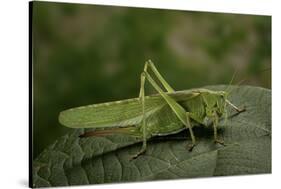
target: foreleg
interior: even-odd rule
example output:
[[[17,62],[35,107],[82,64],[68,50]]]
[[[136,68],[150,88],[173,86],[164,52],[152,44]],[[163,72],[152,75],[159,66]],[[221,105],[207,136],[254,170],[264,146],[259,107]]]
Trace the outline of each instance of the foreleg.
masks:
[[[218,138],[217,129],[218,125],[218,121],[219,119],[217,114],[215,113],[214,112],[213,118],[213,122],[214,136],[214,142],[217,143],[224,145],[224,141],[223,140],[219,140]]]
[[[241,109],[237,107],[228,100],[226,100],[227,105],[228,104],[239,113],[243,112],[247,109],[243,108]]]

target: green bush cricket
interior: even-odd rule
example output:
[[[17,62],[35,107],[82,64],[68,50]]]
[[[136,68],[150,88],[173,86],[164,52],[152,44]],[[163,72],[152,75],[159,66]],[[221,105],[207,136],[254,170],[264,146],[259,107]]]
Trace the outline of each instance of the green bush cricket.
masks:
[[[72,128],[94,128],[97,130],[84,133],[81,137],[96,136],[102,136],[117,133],[131,135],[142,138],[142,147],[140,151],[131,158],[135,158],[146,151],[147,145],[147,140],[154,136],[163,136],[177,133],[185,129],[189,130],[192,142],[189,146],[190,152],[196,144],[196,140],[192,128],[195,126],[209,126],[208,122],[212,122],[214,134],[214,142],[223,144],[223,141],[218,139],[217,132],[218,121],[223,116],[226,120],[228,114],[226,110],[226,105],[230,106],[239,113],[245,110],[237,107],[227,99],[229,92],[225,91],[215,91],[201,88],[181,91],[175,91],[165,80],[158,71],[150,59],[145,64],[144,69],[141,75],[141,86],[138,98],[124,100],[83,106],[62,111],[59,116],[59,122],[63,125]],[[145,96],[145,85],[146,79],[151,84],[158,93],[154,95]],[[150,69],[155,77],[159,81],[166,91],[163,90],[152,77],[148,69]]]

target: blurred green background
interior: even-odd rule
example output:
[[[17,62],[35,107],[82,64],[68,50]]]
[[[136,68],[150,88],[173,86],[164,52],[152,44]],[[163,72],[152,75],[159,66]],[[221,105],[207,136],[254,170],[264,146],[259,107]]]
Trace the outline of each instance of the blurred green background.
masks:
[[[238,71],[234,83],[245,79],[245,84],[257,85],[271,89],[271,16],[262,16],[216,13],[150,9],[72,4],[41,2],[33,2],[33,46],[34,116],[33,139],[34,145],[34,158],[48,145],[67,132],[71,130],[58,123],[58,115],[60,111],[73,107],[84,105],[130,98],[138,96],[140,84],[140,75],[146,60],[152,59],[165,78],[175,89],[180,90],[214,84],[228,84],[234,72]],[[148,91],[154,92],[151,87],[147,87]]]

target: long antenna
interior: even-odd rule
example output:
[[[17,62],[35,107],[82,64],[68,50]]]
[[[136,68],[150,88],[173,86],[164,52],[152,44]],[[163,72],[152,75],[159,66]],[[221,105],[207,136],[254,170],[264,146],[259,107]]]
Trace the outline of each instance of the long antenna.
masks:
[[[227,89],[226,87],[225,91],[228,91],[230,87],[231,83],[232,84],[237,73],[237,69],[232,76],[232,77],[229,83]]]
[[[240,81],[236,84],[238,86],[242,84],[242,83],[246,81],[246,79],[244,79]],[[234,90],[234,86],[232,89],[228,91],[228,95],[229,94]],[[229,85],[228,89],[230,87]]]
[[[230,81],[228,86],[225,91],[229,92],[227,93],[230,94],[232,90],[235,90],[233,89],[230,90],[230,85],[233,83],[234,79],[235,78],[238,71],[237,68],[236,70],[232,76],[231,81]],[[270,67],[263,69],[259,70],[259,73],[262,73],[267,71],[271,71],[271,67]],[[245,78],[247,79],[243,79],[241,80],[236,84],[234,84],[238,86],[240,85],[249,79],[250,78]]]

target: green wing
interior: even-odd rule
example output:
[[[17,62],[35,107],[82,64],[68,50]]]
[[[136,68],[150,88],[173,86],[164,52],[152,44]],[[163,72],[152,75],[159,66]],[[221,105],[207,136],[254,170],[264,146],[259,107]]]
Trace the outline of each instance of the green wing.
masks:
[[[60,113],[59,118],[59,122],[64,125],[68,127],[75,128],[99,128],[104,127],[125,126],[137,124],[141,122],[142,114],[142,108],[141,103],[138,98],[130,99],[112,102],[83,106],[76,108],[69,109]],[[145,110],[147,114],[151,114],[163,105],[165,102],[162,98],[158,97],[146,97],[146,106]]]
[[[139,124],[142,119],[142,109],[141,102],[138,98],[134,98],[125,100],[110,102],[79,107],[66,110],[61,112],[59,116],[59,121],[62,125],[73,128],[94,128],[115,127],[119,127],[132,125]],[[146,116],[150,115],[161,108],[166,104],[165,100],[159,95],[145,96],[145,108]],[[169,96],[171,96],[176,100],[183,100],[192,97],[192,92],[181,91],[183,92],[170,93]]]

